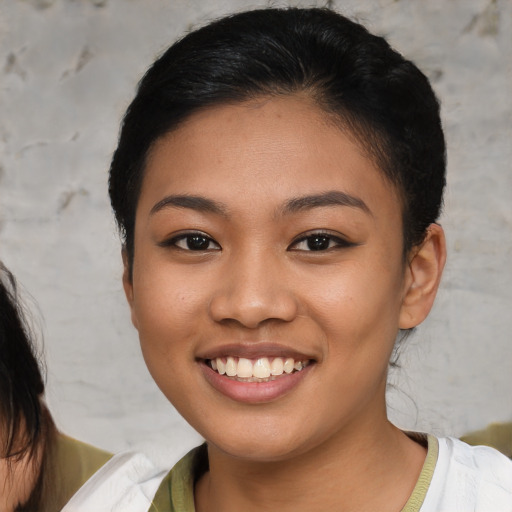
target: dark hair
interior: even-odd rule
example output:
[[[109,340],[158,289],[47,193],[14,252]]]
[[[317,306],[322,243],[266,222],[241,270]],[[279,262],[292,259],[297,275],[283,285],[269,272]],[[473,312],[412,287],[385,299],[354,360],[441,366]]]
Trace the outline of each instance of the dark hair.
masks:
[[[445,143],[439,113],[439,104],[426,76],[413,64],[391,48],[384,38],[370,34],[363,26],[328,9],[270,8],[244,12],[223,18],[190,33],[170,47],[152,66],[139,83],[137,94],[126,112],[110,170],[109,191],[112,205],[131,267],[133,256],[135,213],[142,183],[147,155],[154,142],[199,110],[216,105],[245,101],[260,96],[306,93],[327,113],[333,114],[342,127],[350,131],[397,189],[402,202],[404,246],[405,252],[422,241],[429,225],[439,218],[445,181]]]
[[[31,334],[18,294],[15,280],[12,274],[0,262],[0,426],[1,432],[0,457],[6,459],[12,467],[27,455],[29,463],[38,464],[36,485],[31,494],[30,501],[32,507],[25,510],[36,510],[35,505],[40,502],[44,491],[43,474],[46,461],[45,453],[56,431],[52,418],[43,400],[45,386],[40,364],[36,356]]]

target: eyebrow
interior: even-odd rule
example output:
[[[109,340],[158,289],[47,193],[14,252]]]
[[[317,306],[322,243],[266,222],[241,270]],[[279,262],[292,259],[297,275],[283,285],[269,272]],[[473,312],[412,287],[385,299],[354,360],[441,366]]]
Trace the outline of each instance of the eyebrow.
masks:
[[[293,214],[302,211],[320,207],[341,206],[354,208],[358,208],[370,215],[373,215],[371,211],[363,200],[356,197],[340,191],[328,191],[328,192],[317,194],[298,197],[288,200],[280,210],[281,215]],[[212,213],[226,217],[228,216],[228,209],[224,204],[202,196],[186,195],[171,195],[165,197],[153,206],[149,214],[152,215],[167,208],[185,208],[208,213]]]
[[[328,191],[323,193],[294,198],[286,202],[282,211],[283,214],[289,214],[320,207],[341,206],[361,209],[361,210],[372,216],[372,212],[363,200],[357,197],[353,196],[341,191]]]
[[[212,213],[223,216],[227,216],[227,209],[224,204],[201,196],[185,195],[170,195],[172,196],[167,196],[154,205],[149,213],[152,215],[167,208],[183,208],[196,210],[202,212]]]

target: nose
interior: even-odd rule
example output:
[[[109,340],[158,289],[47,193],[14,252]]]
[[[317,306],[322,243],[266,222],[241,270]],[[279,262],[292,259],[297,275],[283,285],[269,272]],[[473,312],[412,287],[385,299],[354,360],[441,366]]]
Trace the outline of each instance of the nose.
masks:
[[[278,261],[278,257],[268,257],[252,253],[244,255],[239,255],[227,263],[221,285],[210,301],[210,316],[217,322],[227,323],[234,322],[248,329],[254,329],[270,321],[291,322],[298,314],[298,302],[286,277],[286,273]]]

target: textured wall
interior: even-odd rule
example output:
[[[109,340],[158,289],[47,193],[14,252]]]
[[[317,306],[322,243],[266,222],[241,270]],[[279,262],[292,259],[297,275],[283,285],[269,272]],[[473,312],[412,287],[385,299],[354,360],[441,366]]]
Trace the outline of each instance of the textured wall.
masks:
[[[42,318],[48,367],[49,401],[61,427],[71,434],[112,450],[143,444],[149,439],[162,440],[183,450],[197,441],[195,436],[162,397],[146,371],[121,290],[119,245],[106,194],[106,171],[116,140],[119,120],[132,95],[137,80],[154,56],[185,29],[224,13],[266,3],[226,0],[204,1],[122,0],[0,0],[0,256],[37,300]],[[390,396],[393,416],[404,426],[456,434],[483,426],[492,421],[512,419],[512,171],[512,61],[512,2],[508,0],[337,0],[333,6],[365,22],[372,30],[386,35],[400,51],[417,62],[430,77],[443,102],[443,113],[449,148],[449,184],[443,221],[448,236],[449,260],[436,308],[427,322],[408,341],[402,360],[403,369],[392,377],[399,391]]]

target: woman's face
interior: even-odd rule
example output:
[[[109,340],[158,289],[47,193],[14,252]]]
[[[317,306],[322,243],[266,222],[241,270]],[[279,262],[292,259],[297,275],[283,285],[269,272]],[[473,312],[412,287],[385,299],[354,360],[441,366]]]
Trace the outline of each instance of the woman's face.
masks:
[[[348,434],[378,428],[386,421],[384,397],[388,362],[401,319],[407,274],[402,257],[401,205],[394,189],[353,139],[328,120],[324,114],[306,98],[286,97],[212,108],[193,115],[180,128],[159,140],[150,154],[136,214],[134,263],[132,281],[125,271],[125,287],[147,366],[161,390],[190,424],[211,443],[230,455],[257,460],[280,460],[341,439]]]

